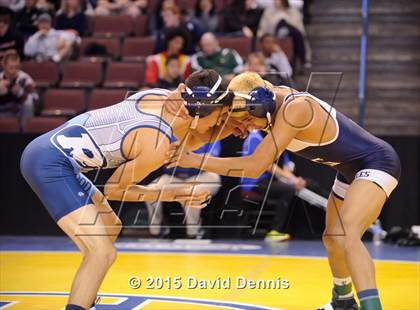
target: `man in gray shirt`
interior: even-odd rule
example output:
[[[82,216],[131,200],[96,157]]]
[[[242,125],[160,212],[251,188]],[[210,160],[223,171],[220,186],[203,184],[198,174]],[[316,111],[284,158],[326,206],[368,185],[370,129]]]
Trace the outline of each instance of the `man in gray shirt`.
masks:
[[[34,58],[38,61],[44,61],[51,60],[55,62],[59,62],[64,59],[68,58],[71,54],[75,43],[79,40],[78,36],[69,31],[58,31],[51,27],[51,16],[45,13],[40,15],[37,21],[38,31],[29,38],[24,48],[24,53],[27,57]]]

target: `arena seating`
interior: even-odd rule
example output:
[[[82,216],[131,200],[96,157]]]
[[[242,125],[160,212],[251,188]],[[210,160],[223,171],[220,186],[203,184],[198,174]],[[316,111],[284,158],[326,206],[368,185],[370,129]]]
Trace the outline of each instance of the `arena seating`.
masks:
[[[90,99],[90,102],[88,106],[88,110],[92,110],[106,107],[117,103],[121,101],[126,97],[127,91],[123,89],[94,89],[92,92]]]
[[[136,37],[132,38],[126,38],[123,45],[122,50],[122,61],[144,61],[146,57],[153,54],[154,44],[155,46],[155,41],[154,37]]]
[[[147,27],[149,19],[147,16],[142,15],[138,17],[137,17],[134,23],[134,35],[137,36],[143,36],[147,35]]]
[[[50,62],[43,62],[39,63],[37,62],[32,61],[28,62],[22,62],[22,70],[27,73],[33,78],[36,83],[37,87],[43,87],[41,88],[47,87],[54,86],[58,83],[59,79],[59,67],[56,63]]]
[[[42,112],[42,116],[58,116],[62,115],[67,116],[71,116],[83,112],[86,108],[85,92],[80,89],[48,89],[45,95],[44,108]]]
[[[84,111],[104,107],[117,102],[124,98],[128,90],[137,90],[143,86],[145,70],[145,61],[148,56],[153,54],[155,43],[155,36],[149,36],[148,29],[149,17],[143,15],[133,19],[127,16],[87,16],[86,32],[81,42],[79,57],[75,61],[61,63],[26,61],[22,62],[22,70],[28,73],[35,81],[40,94],[41,102],[41,109],[39,113],[42,117],[34,121],[36,125],[52,116],[71,116]],[[251,39],[244,37],[219,36],[221,47],[234,48],[244,58],[254,50]],[[95,43],[105,46],[108,54],[103,57],[93,57],[86,55],[86,48],[90,43]],[[1,118],[0,123],[0,132],[18,132],[17,119]],[[288,57],[292,60],[293,54],[293,42],[289,39],[282,39],[278,42]],[[184,9],[194,9],[195,0],[176,0],[177,4]],[[223,28],[223,5],[225,0],[215,0],[220,16],[219,28]],[[151,0],[150,5],[155,6],[157,1]],[[256,50],[260,49],[257,41]],[[47,126],[38,128],[49,128]]]
[[[244,37],[219,37],[218,39],[221,47],[226,48],[230,48],[234,49],[244,58],[245,58],[251,53],[252,49],[252,41],[250,38]]]
[[[64,64],[63,65],[63,77],[60,86],[68,88],[71,87],[79,88],[82,87],[93,87],[97,86],[101,83],[102,79],[102,68],[100,63],[80,62],[69,62]]]
[[[119,58],[121,54],[121,44],[119,39],[117,38],[95,38],[87,37],[82,39],[81,46],[80,44],[81,57],[85,58],[87,57],[92,58],[87,55],[86,54],[86,49],[90,44],[95,43],[101,45],[102,45],[106,48],[108,55],[108,57],[110,57],[115,60]]]
[[[122,15],[116,15],[114,16],[96,16],[94,22],[94,27],[93,36],[102,37],[117,37],[128,36],[132,34],[134,30],[134,21],[130,17]]]
[[[0,132],[3,133],[15,133],[19,132],[19,122],[17,117],[9,116],[1,116],[0,119]]]
[[[28,119],[23,129],[23,132],[26,133],[38,134],[46,132],[58,127],[68,120],[64,117],[45,117],[41,116],[39,117],[33,117]]]
[[[133,88],[137,89],[141,86],[143,82],[145,69],[145,65],[141,63],[129,63],[117,62],[113,62],[108,64],[108,66],[104,83],[104,87],[109,88]]]

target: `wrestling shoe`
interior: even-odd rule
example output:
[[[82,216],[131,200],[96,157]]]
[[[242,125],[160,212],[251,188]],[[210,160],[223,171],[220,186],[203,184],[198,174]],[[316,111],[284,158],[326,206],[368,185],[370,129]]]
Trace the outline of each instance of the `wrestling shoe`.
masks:
[[[291,237],[290,235],[286,233],[282,233],[275,230],[272,230],[268,232],[265,237],[265,241],[270,242],[280,242],[289,240]]]
[[[345,299],[339,299],[337,294],[333,289],[333,297],[331,302],[317,309],[320,310],[358,310],[359,308],[357,303],[353,296],[352,297]]]

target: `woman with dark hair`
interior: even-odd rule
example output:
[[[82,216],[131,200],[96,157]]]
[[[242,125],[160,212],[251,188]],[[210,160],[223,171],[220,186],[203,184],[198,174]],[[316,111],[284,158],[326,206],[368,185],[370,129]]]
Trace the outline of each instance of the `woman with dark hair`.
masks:
[[[255,0],[233,0],[231,4],[225,12],[224,17],[224,32],[229,33],[235,33],[242,34],[248,37],[252,37],[256,35],[258,27],[261,17],[264,11],[256,6]]]
[[[181,28],[188,36],[188,40],[184,43],[186,43],[183,50],[184,54],[190,55],[196,52],[196,45],[200,39],[203,33],[202,28],[198,24],[193,21],[184,18],[181,11],[179,7],[171,5],[167,6],[162,9],[161,17],[162,16],[164,24],[163,28],[159,30],[156,34],[156,40],[155,44],[154,53],[162,52],[165,48],[166,37],[169,29],[174,28]]]
[[[163,79],[166,74],[167,64],[169,57],[175,57],[178,61],[179,71],[184,81],[191,73],[191,62],[189,57],[182,52],[188,41],[189,37],[187,32],[181,28],[169,28],[166,33],[166,37],[163,51],[154,55],[149,56],[147,59],[147,64],[145,81],[148,86],[151,86],[158,82],[159,79]]]
[[[196,23],[200,24],[205,32],[216,32],[218,28],[219,20],[216,9],[215,0],[197,0],[194,13],[193,19]]]
[[[86,18],[81,6],[81,0],[64,0],[62,3],[62,7],[59,14],[57,15],[56,22],[56,30],[71,30],[75,31],[78,35],[83,36],[85,31]]]

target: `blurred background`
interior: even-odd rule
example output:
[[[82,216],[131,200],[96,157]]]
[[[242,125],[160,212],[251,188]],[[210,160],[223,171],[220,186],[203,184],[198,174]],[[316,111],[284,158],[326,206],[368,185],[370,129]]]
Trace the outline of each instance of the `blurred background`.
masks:
[[[0,0],[0,52],[1,62],[0,85],[0,168],[2,172],[0,191],[0,233],[7,235],[58,235],[62,234],[20,174],[19,162],[23,149],[35,137],[60,125],[74,115],[120,102],[130,92],[156,87],[172,89],[196,70],[211,68],[217,70],[226,80],[243,71],[256,71],[276,85],[287,85],[302,91],[306,90],[331,104],[343,113],[392,145],[401,157],[402,177],[399,185],[390,198],[380,217],[383,228],[388,231],[401,232],[420,222],[420,5],[416,0],[378,0],[362,1],[328,0],[83,0]],[[292,237],[296,239],[320,239],[324,226],[324,211],[312,202],[297,195],[304,187],[326,198],[336,175],[332,169],[306,161],[288,152],[279,163],[279,172],[272,176],[268,173],[258,180],[237,179],[203,174],[204,182],[212,182],[214,195],[210,205],[200,213],[186,209],[178,204],[111,203],[124,224],[123,236],[164,238],[261,239],[280,241]],[[262,133],[253,133],[246,141],[232,136],[217,144],[217,156],[237,156],[249,154],[263,138]],[[93,172],[89,176],[100,190],[112,171]],[[196,176],[199,172],[180,169],[174,173],[181,181]],[[163,168],[148,177],[145,184],[170,173]],[[265,202],[264,198],[271,177],[274,182]]]

